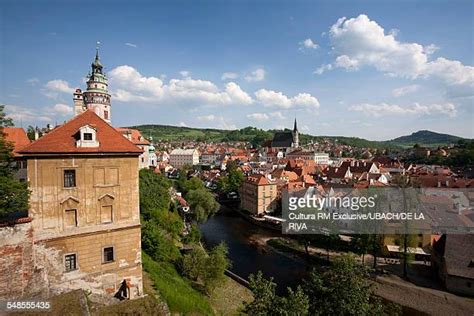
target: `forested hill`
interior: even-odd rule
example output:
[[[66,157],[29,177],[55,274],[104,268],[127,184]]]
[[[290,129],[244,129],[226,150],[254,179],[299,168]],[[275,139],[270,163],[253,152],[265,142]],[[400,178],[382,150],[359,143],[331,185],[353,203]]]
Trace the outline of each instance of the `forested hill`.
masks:
[[[138,125],[140,126],[131,126],[140,130],[144,137],[148,138],[153,137],[153,141],[188,141],[192,140],[199,141],[215,142],[238,141],[246,141],[250,142],[254,145],[261,145],[265,140],[272,139],[273,135],[277,130],[269,130],[267,131],[253,127],[248,127],[236,130],[228,130],[205,128],[196,128],[161,125]],[[420,131],[408,136],[399,137],[389,141],[372,141],[355,137],[333,136],[314,136],[306,134],[300,134],[300,142],[303,144],[313,141],[319,141],[326,139],[343,144],[358,147],[385,148],[386,147],[408,147],[417,144],[431,147],[455,143],[462,138],[460,137],[428,131]]]
[[[463,138],[447,134],[443,134],[430,131],[426,130],[421,130],[410,135],[403,136],[396,138],[387,142],[390,143],[407,147],[417,144],[431,147],[457,143],[457,142]]]

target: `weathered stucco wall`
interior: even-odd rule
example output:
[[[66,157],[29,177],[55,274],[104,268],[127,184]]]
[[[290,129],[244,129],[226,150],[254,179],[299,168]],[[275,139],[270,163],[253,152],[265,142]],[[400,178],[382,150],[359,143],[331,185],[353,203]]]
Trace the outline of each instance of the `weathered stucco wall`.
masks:
[[[130,298],[142,295],[141,239],[139,209],[138,168],[138,157],[104,157],[34,158],[28,159],[28,179],[31,191],[29,215],[31,222],[10,226],[0,227],[0,298],[8,298],[46,296],[80,288],[96,293],[106,293],[114,295],[124,284]],[[65,188],[64,183],[64,169],[74,169],[76,174],[76,185],[72,188]],[[65,258],[66,254],[75,254],[77,259],[76,270],[66,272]],[[104,263],[104,247],[113,247],[114,257],[112,262]],[[75,215],[71,217],[71,210],[75,210]]]
[[[108,294],[115,295],[125,280],[130,289],[130,297],[133,298],[142,295],[142,278],[140,232],[140,226],[123,228],[104,233],[100,232],[41,241],[35,241],[31,222],[0,228],[0,299],[8,299],[24,297],[30,298],[39,296],[44,297],[70,291],[76,289],[83,289],[98,294]],[[69,253],[76,253],[78,260],[78,269],[70,272],[65,272],[64,261],[64,255]],[[108,263],[103,263],[102,250],[106,246],[113,246],[115,250],[115,261]]]
[[[33,224],[38,234],[53,235],[67,231],[78,233],[82,230],[95,226],[99,230],[103,226],[101,214],[102,206],[111,205],[113,209],[113,224],[122,223],[139,223],[138,157],[117,157],[77,158],[72,158],[38,159],[28,159],[28,178],[32,192],[30,200],[29,216],[34,219]],[[72,188],[64,188],[64,172],[68,168],[76,171],[76,186]],[[68,226],[65,209],[77,208],[77,227]]]

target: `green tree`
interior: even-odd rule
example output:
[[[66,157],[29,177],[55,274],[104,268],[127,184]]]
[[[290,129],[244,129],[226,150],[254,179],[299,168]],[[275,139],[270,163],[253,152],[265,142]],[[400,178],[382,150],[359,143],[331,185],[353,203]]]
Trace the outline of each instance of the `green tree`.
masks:
[[[194,281],[197,281],[203,277],[205,273],[206,263],[206,258],[207,254],[203,248],[199,246],[196,246],[188,253],[183,256],[182,262],[182,266],[183,274],[188,278]]]
[[[13,126],[12,119],[7,117],[4,112],[4,105],[0,105],[0,218],[4,217],[9,214],[15,212],[28,210],[30,193],[26,182],[20,182],[14,178],[13,158],[12,154],[13,146],[8,142],[6,140],[3,128]]]
[[[192,177],[191,179],[182,181],[181,185],[181,189],[184,195],[185,195],[191,191],[201,189],[206,189],[202,180],[196,177]]]
[[[358,264],[353,255],[345,255],[334,260],[333,265],[330,269],[320,275],[315,271],[311,272],[309,279],[304,283],[304,291],[308,297],[311,297],[309,311],[311,315],[370,315],[374,309],[379,308],[376,303],[371,301],[374,291],[373,286],[368,279],[369,275],[365,267]]]
[[[219,210],[219,203],[216,201],[214,196],[210,192],[205,189],[198,189],[189,192],[186,196],[186,198],[190,206],[195,220],[199,222],[205,221],[209,216],[215,213]]]
[[[201,239],[201,233],[198,227],[195,223],[193,223],[187,235],[183,237],[183,242],[189,244],[195,243],[199,243]]]
[[[227,246],[223,242],[212,249],[206,261],[206,266],[204,276],[203,275],[204,286],[207,292],[207,293],[211,293],[214,288],[224,280],[224,272],[232,266],[228,258],[228,250]]]
[[[244,179],[243,173],[239,170],[236,161],[232,161],[227,164],[226,169],[226,176],[220,177],[218,183],[218,187],[219,191],[226,193],[233,192],[238,192],[242,183]]]
[[[171,203],[170,194],[171,182],[163,176],[152,171],[153,170],[142,169],[139,174],[140,204],[140,209],[142,220],[142,246],[145,252],[151,256],[156,261],[162,261],[175,262],[181,257],[177,244],[179,243],[183,227],[183,221],[177,212],[171,211],[173,204]]]
[[[297,316],[308,315],[309,303],[308,297],[304,292],[302,288],[299,286],[295,292],[290,288],[287,289],[288,293],[286,297],[282,297],[275,294],[276,286],[272,278],[268,280],[264,278],[262,272],[260,271],[255,275],[250,275],[249,280],[249,285],[254,297],[253,302],[245,303],[244,312],[250,315],[254,316],[274,315]]]
[[[170,206],[171,201],[169,191],[171,187],[171,182],[166,178],[163,175],[157,174],[151,170],[147,169],[142,169],[139,174],[140,186],[140,211],[145,220],[148,220],[153,217],[152,212],[168,211]]]
[[[30,124],[27,128],[27,137],[31,140],[35,140],[35,128],[31,125]]]
[[[163,261],[174,262],[180,257],[180,253],[178,248],[175,244],[173,237],[166,230],[161,227],[159,223],[153,220],[145,221],[142,225],[142,246],[146,253],[150,255],[155,261]]]
[[[413,209],[416,204],[416,193],[413,188],[413,184],[410,177],[404,175],[397,178],[395,182],[395,185],[400,188],[401,192],[402,204],[402,210],[404,213],[409,212]],[[400,238],[401,242],[400,248],[403,265],[403,277],[408,280],[408,266],[409,262],[413,259],[413,255],[408,252],[408,247],[414,247],[415,242],[414,239],[414,235],[410,234],[411,230],[410,224],[408,221],[404,221],[404,225],[402,234]]]
[[[216,286],[220,284],[225,278],[225,270],[230,269],[231,264],[228,258],[228,250],[225,244],[221,243],[212,249],[209,254],[200,246],[196,246],[188,253],[183,256],[182,265],[183,274],[193,281],[201,285],[204,291],[208,294],[212,293]]]

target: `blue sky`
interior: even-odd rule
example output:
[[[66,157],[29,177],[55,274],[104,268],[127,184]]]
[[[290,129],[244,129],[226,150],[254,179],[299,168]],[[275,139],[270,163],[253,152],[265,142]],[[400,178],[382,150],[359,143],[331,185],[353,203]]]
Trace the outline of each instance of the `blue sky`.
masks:
[[[72,117],[72,88],[84,88],[84,80],[95,53],[96,41],[100,41],[100,56],[110,79],[109,88],[112,95],[112,124],[118,126],[150,123],[198,127],[237,128],[253,125],[264,129],[290,127],[295,116],[303,132],[318,135],[345,135],[377,140],[389,139],[423,129],[474,138],[473,120],[474,95],[473,1],[267,1],[180,1],[176,2],[128,1],[7,1],[0,2],[0,102],[7,105],[7,111],[19,126],[59,123]]]

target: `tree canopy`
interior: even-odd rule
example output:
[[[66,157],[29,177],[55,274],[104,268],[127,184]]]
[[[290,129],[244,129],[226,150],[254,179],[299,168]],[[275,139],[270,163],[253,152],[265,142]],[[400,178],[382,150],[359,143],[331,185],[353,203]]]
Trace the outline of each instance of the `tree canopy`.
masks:
[[[8,142],[6,140],[3,128],[13,126],[13,122],[11,118],[7,117],[4,111],[4,105],[0,105],[0,218],[4,217],[11,213],[28,210],[29,195],[30,193],[26,182],[19,182],[14,176],[15,171],[13,158],[12,154],[13,146]]]

